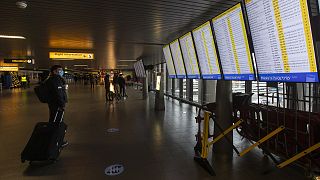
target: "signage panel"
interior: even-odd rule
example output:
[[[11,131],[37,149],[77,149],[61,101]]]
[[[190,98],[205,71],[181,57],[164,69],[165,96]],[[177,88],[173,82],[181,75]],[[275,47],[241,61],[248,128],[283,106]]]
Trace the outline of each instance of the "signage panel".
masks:
[[[198,63],[196,54],[193,40],[191,32],[188,33],[180,38],[179,39],[183,56],[184,62],[186,69],[187,74],[187,78],[194,79],[200,79],[200,71]]]
[[[307,0],[246,0],[246,6],[253,43],[258,71],[258,76],[261,81],[296,82],[319,82],[314,45],[311,29]]]
[[[4,59],[4,63],[26,63],[31,64],[33,60],[31,59]]]
[[[172,57],[169,45],[167,45],[163,47],[163,51],[166,62],[167,70],[168,70],[169,78],[176,78],[176,75],[174,66]]]
[[[61,52],[49,52],[49,57],[50,59],[61,60],[73,60],[77,59],[80,60],[78,59],[85,60],[93,60],[94,58],[94,54],[92,53],[77,53]]]
[[[193,33],[196,49],[199,60],[199,61],[201,72],[203,79],[213,79],[217,80],[222,78],[217,54],[212,32],[211,26],[209,21],[192,31]]]
[[[226,11],[212,20],[219,53],[220,57],[221,64],[225,80],[255,80],[255,76],[248,39],[245,24],[244,17],[240,3],[230,9]]]
[[[186,73],[183,60],[183,57],[182,57],[180,45],[178,39],[169,44],[171,45],[170,46],[173,59],[176,72],[177,78],[186,78]]]
[[[18,67],[10,66],[0,66],[0,71],[7,71],[12,72],[10,71],[14,72],[13,71],[15,72],[19,70],[19,68]]]

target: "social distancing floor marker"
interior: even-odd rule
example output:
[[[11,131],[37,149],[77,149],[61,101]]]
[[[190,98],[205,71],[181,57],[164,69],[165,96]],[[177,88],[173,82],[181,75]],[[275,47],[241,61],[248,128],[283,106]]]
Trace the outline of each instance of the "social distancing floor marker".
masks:
[[[115,165],[108,166],[105,170],[105,174],[108,176],[115,176],[119,175],[124,172],[124,166],[121,164],[113,164]]]
[[[111,128],[107,129],[108,134],[109,133],[112,133],[119,132],[119,129],[117,128]]]

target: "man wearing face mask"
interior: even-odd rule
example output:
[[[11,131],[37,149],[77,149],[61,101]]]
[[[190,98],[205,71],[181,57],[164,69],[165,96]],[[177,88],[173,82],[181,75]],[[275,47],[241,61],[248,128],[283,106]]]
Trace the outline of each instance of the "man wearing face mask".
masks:
[[[66,102],[67,104],[66,84],[64,79],[63,78],[64,71],[60,65],[55,65],[51,67],[51,72],[50,76],[46,82],[48,87],[50,96],[49,97],[48,101],[49,111],[50,115],[49,122],[53,122],[55,118],[56,113],[59,111],[64,111],[65,107]],[[57,119],[59,119],[58,116]]]

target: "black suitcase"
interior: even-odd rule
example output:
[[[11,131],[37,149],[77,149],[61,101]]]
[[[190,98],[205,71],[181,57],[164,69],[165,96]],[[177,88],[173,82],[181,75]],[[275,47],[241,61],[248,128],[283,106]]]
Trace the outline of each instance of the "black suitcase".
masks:
[[[67,126],[63,121],[62,123],[64,112],[60,110],[61,116],[60,122],[57,122],[57,118],[59,113],[59,110],[55,116],[54,123],[45,122],[41,122],[37,123],[29,140],[26,146],[21,154],[21,162],[30,161],[30,162],[35,161],[48,161],[46,160],[56,161],[60,153],[62,148],[61,146],[63,142],[67,127]]]

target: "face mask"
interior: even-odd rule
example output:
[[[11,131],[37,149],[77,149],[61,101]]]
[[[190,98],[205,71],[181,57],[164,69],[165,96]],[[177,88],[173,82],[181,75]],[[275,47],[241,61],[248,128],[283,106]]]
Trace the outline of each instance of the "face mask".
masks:
[[[61,70],[59,71],[58,72],[59,76],[63,77],[64,73],[64,72],[65,71]]]

